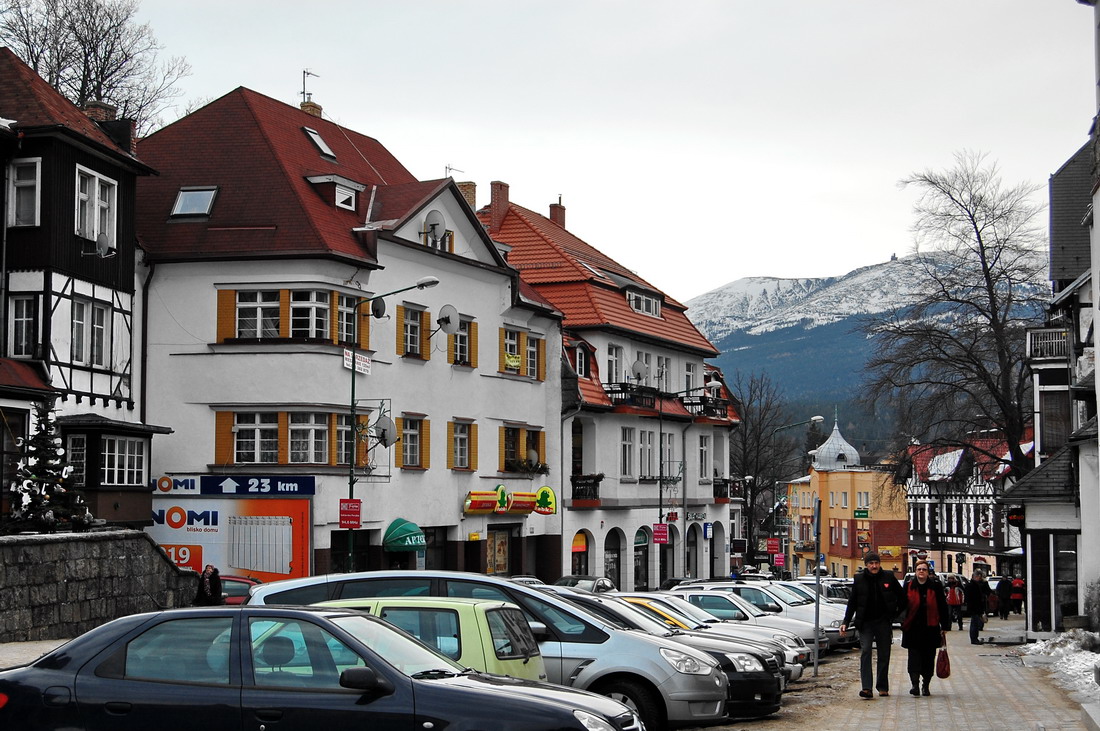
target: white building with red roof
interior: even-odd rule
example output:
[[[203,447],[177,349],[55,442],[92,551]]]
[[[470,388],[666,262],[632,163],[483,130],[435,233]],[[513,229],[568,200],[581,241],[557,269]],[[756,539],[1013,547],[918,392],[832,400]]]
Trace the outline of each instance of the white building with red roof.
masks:
[[[424,566],[501,573],[532,573],[544,559],[554,565],[560,554],[559,520],[553,513],[562,476],[546,466],[559,464],[561,313],[520,282],[451,180],[418,181],[379,141],[331,122],[312,101],[297,108],[240,87],[140,142],[140,153],[161,172],[140,185],[138,227],[144,258],[144,291],[148,321],[149,413],[175,429],[154,462],[156,538],[190,566],[216,562],[224,573],[246,573],[267,580],[334,570]]]
[[[519,271],[524,281],[565,316],[561,471],[569,476],[562,527],[571,574],[605,574],[623,589],[650,589],[675,576],[724,577],[730,573],[730,540],[739,536],[740,500],[732,496],[728,471],[729,433],[740,420],[719,372],[705,362],[719,353],[686,317],[685,306],[573,234],[565,227],[565,208],[558,202],[543,216],[510,201],[506,183],[493,182],[490,203],[477,212],[493,239],[507,245],[509,263]],[[459,183],[473,203],[473,183]]]

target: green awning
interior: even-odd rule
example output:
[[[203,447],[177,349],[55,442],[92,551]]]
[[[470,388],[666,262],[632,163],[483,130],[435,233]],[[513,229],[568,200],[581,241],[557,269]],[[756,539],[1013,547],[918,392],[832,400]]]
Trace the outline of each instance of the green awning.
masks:
[[[414,523],[402,518],[396,518],[384,532],[383,545],[385,551],[416,551],[426,548],[425,537],[421,529]]]

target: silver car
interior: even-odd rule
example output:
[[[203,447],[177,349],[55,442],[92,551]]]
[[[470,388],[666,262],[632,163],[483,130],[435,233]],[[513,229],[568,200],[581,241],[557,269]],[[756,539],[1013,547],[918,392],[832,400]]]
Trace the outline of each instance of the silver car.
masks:
[[[365,597],[412,595],[485,598],[511,602],[523,609],[538,640],[550,681],[605,695],[625,703],[638,713],[649,731],[665,729],[669,725],[709,726],[725,718],[728,680],[716,661],[707,654],[669,639],[620,629],[561,598],[507,579],[472,573],[428,570],[424,571],[379,571],[315,576],[257,585],[250,593],[248,604],[308,604],[326,600]]]
[[[761,610],[746,600],[730,592],[697,590],[672,591],[677,596],[681,596],[695,606],[723,620],[781,629],[795,633],[812,648],[816,639],[820,655],[830,649],[829,637],[823,628],[815,627],[814,623]]]

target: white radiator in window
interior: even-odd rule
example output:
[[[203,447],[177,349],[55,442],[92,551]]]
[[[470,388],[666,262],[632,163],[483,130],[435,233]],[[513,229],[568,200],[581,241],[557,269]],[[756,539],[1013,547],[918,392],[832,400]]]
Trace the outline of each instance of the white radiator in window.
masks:
[[[284,574],[289,574],[291,570],[292,540],[292,520],[290,516],[230,516],[229,521],[229,563],[232,568],[248,571],[257,571]]]

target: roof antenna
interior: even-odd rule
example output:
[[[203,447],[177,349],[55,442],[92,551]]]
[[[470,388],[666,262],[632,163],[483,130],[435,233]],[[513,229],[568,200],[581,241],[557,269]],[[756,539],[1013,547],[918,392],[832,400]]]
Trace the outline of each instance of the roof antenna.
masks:
[[[465,171],[456,168],[448,164],[445,167],[445,177],[451,177],[451,172],[455,172],[464,173]]]
[[[320,77],[308,69],[303,69],[302,76],[303,79],[302,84],[302,89],[301,94],[304,102],[311,101],[312,94],[306,90],[307,77]]]

